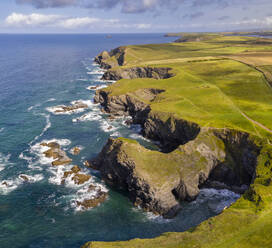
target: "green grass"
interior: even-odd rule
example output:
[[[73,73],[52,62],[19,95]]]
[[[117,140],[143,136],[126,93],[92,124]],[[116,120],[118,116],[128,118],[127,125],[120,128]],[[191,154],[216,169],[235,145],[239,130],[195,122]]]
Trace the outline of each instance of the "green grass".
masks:
[[[154,101],[149,103],[153,111],[158,111],[175,114],[176,118],[182,118],[197,123],[202,126],[210,126],[220,128],[231,128],[245,131],[260,136],[260,132],[257,132],[254,124],[243,116],[241,112],[272,130],[272,118],[269,117],[272,110],[272,90],[267,84],[262,73],[244,64],[231,60],[213,60],[211,61],[179,63],[162,65],[158,66],[171,66],[176,76],[172,78],[164,80],[145,79],[121,80],[107,89],[113,95],[132,94],[136,91],[143,88],[156,88],[163,89],[166,91],[158,95]],[[271,136],[266,131],[261,136]],[[145,102],[145,99],[139,99]]]
[[[151,111],[165,121],[171,116],[194,122],[204,127],[229,128],[247,132],[254,137],[259,136],[264,144],[272,139],[272,117],[272,90],[265,77],[265,73],[272,73],[272,62],[258,67],[254,67],[254,56],[260,60],[264,53],[272,51],[272,40],[266,40],[250,37],[228,36],[216,36],[205,41],[149,45],[135,46],[127,46],[125,57],[125,67],[145,65],[163,67],[171,67],[176,76],[163,80],[145,79],[121,80],[106,89],[112,95],[118,95],[129,94],[150,105]],[[262,148],[258,161],[255,181],[245,195],[221,214],[204,222],[197,227],[183,233],[166,233],[157,238],[143,240],[137,239],[125,242],[93,242],[85,245],[84,248],[91,248],[101,247],[105,248],[122,247],[140,248],[144,247],[183,248],[249,248],[272,247],[272,179],[272,147],[269,143]],[[150,180],[157,181],[161,178],[164,182],[171,174],[176,173],[178,165],[170,159],[177,150],[169,154],[163,154],[156,151],[145,151],[140,158],[138,149],[128,149],[127,153],[134,157],[141,171],[146,175],[152,175]],[[166,90],[150,102],[134,92],[145,88],[154,88]],[[244,55],[253,54],[249,66],[244,61]],[[166,164],[170,166],[161,171],[157,170],[155,165]],[[243,63],[231,59],[231,55],[236,58],[243,57]],[[129,143],[129,146],[140,147],[135,143]],[[201,165],[195,164],[196,168]],[[268,57],[265,61],[270,61]],[[150,163],[150,167],[145,166]]]

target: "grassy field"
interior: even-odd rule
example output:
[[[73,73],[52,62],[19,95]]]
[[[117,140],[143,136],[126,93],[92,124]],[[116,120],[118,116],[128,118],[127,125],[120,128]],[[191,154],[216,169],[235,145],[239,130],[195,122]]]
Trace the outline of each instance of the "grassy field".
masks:
[[[267,80],[270,76],[272,65],[272,41],[268,40],[265,45],[258,44],[261,39],[246,37],[231,37],[217,37],[206,42],[193,42],[161,44],[157,45],[129,46],[126,50],[124,67],[141,66],[171,67],[176,76],[165,80],[144,79],[122,80],[108,88],[112,95],[119,95],[129,93],[133,94],[138,90],[144,88],[154,88],[165,89],[164,93],[160,94],[155,100],[149,103],[154,111],[160,111],[174,114],[178,117],[195,122],[203,126],[209,126],[221,128],[228,127],[248,132],[261,137],[271,138],[272,122],[270,115],[272,108],[272,90]],[[271,51],[264,54],[264,50]]]
[[[212,38],[196,42],[189,42],[135,46],[127,46],[125,54],[125,62],[123,67],[145,66],[160,67],[170,67],[175,76],[168,79],[158,80],[145,78],[130,80],[121,80],[106,89],[112,95],[130,94],[150,105],[153,112],[160,113],[166,118],[170,113],[176,117],[197,123],[201,126],[221,128],[230,128],[247,132],[269,142],[264,146],[258,159],[255,183],[251,185],[250,190],[228,209],[221,214],[204,222],[195,228],[183,233],[167,233],[155,239],[145,240],[136,239],[126,242],[103,243],[99,242],[87,243],[83,248],[102,248],[125,247],[140,248],[144,247],[187,248],[249,248],[272,247],[272,187],[271,183],[272,173],[272,148],[270,144],[272,140],[272,90],[271,86],[272,78],[272,40],[260,38],[216,35]],[[146,88],[153,88],[166,90],[150,102],[135,92]]]

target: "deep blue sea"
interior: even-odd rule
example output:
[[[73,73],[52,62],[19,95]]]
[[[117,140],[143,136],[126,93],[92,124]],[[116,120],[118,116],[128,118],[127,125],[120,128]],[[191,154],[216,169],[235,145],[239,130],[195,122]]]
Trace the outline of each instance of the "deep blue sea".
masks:
[[[93,58],[103,50],[108,50],[121,45],[169,42],[176,38],[164,38],[162,34],[114,34],[111,39],[102,35],[0,35],[0,247],[27,248],[78,248],[87,241],[105,241],[126,240],[134,238],[150,238],[169,231],[183,231],[216,214],[239,197],[228,191],[203,190],[196,201],[184,205],[182,212],[174,220],[165,220],[134,207],[125,195],[109,188],[99,178],[99,173],[85,168],[82,162],[97,155],[109,137],[123,136],[136,139],[144,145],[153,146],[139,135],[139,126],[127,127],[121,119],[110,122],[100,111],[99,106],[93,104],[94,91],[88,87],[93,86],[104,87],[111,82],[100,81],[102,71],[93,62]],[[76,208],[75,201],[88,198],[89,194],[83,186],[77,186],[71,183],[61,184],[61,176],[74,165],[80,166],[84,172],[92,174],[92,182],[110,193],[108,199],[98,207],[85,211]],[[66,152],[74,161],[69,165],[57,167],[51,166],[51,161],[45,158],[39,144],[44,141],[58,141]],[[88,105],[87,109],[68,114],[54,114],[57,105],[69,105],[78,99]],[[79,146],[83,149],[79,156],[70,155],[70,148]],[[19,175],[26,175],[29,179],[28,183],[21,179]]]

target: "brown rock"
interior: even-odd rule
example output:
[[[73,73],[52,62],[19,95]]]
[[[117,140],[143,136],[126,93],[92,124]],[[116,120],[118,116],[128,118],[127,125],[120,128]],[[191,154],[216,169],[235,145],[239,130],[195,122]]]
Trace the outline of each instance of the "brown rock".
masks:
[[[60,149],[60,145],[58,143],[54,142],[51,142],[47,144],[48,147],[56,149]]]
[[[94,90],[98,88],[98,86],[91,86],[90,89]]]
[[[41,146],[48,146],[48,144],[44,142],[40,143]]]
[[[68,106],[59,106],[60,109],[55,111],[55,113],[62,113],[72,111],[79,109],[83,109],[88,108],[88,105],[85,104],[81,102],[75,102],[74,105]]]
[[[90,192],[96,189],[96,186],[92,184],[90,184],[88,190],[88,192]]]
[[[81,151],[82,150],[78,147],[74,147],[73,149],[72,147],[72,154],[75,155],[79,155]]]
[[[72,161],[61,148],[59,144],[55,142],[52,142],[48,143],[43,143],[39,144],[42,146],[46,146],[50,148],[51,149],[49,149],[43,153],[47,158],[52,158],[56,160],[52,162],[52,165],[55,166],[63,165],[71,163]]]
[[[7,182],[5,181],[1,183],[3,184],[2,185],[6,186],[7,188],[9,186]]]
[[[70,175],[75,174],[81,171],[81,169],[76,165],[70,170],[72,171],[68,171],[64,172],[64,174],[63,178],[65,179],[70,176]]]
[[[76,202],[77,206],[81,206],[85,209],[87,209],[92,208],[97,206],[106,200],[107,196],[107,193],[105,192],[99,191],[96,197],[92,199],[87,199],[81,202],[79,201]]]
[[[47,158],[51,158],[56,159],[59,157],[58,151],[57,153],[55,149],[50,149],[46,151],[43,153]]]
[[[81,174],[75,174],[75,175],[72,179],[75,183],[79,185],[82,184],[83,184],[88,181],[91,177],[91,175]]]
[[[71,163],[73,161],[67,157],[68,158],[61,158],[52,162],[52,165],[55,166],[66,165]]]
[[[116,119],[115,118],[115,116],[113,115],[109,115],[107,118],[107,119],[112,120]]]
[[[19,176],[23,181],[28,182],[29,180],[29,178],[25,175],[19,175]]]
[[[87,167],[90,167],[90,162],[86,160],[86,161],[83,162],[83,165]]]

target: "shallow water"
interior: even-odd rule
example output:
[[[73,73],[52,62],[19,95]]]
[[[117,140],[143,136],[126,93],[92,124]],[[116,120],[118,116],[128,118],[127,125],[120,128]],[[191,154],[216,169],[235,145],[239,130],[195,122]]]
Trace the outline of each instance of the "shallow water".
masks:
[[[151,143],[139,135],[139,127],[128,128],[121,118],[110,123],[92,101],[95,91],[89,88],[96,85],[103,87],[112,82],[104,82],[100,80],[102,72],[93,62],[93,57],[103,50],[129,44],[160,43],[172,40],[176,38],[164,38],[161,34],[129,35],[121,34],[106,40],[105,35],[0,35],[0,171],[0,247],[62,248],[79,247],[87,241],[96,240],[127,240],[133,238],[150,238],[167,231],[183,231],[218,213],[226,206],[236,200],[239,196],[229,191],[203,190],[196,201],[185,205],[183,210],[174,220],[164,220],[134,207],[124,195],[110,189],[100,180],[98,172],[85,169],[82,162],[97,155],[109,137],[125,136],[136,139],[147,147],[152,147]],[[74,165],[78,165],[84,170],[93,175],[92,182],[110,193],[108,200],[98,207],[87,211],[80,211],[75,205],[75,201],[89,195],[84,186],[79,187],[68,181],[65,185],[60,184],[63,172]],[[52,160],[44,158],[39,144],[44,141],[58,141],[73,160],[71,165],[54,168],[49,164]],[[86,110],[56,115],[53,110],[60,105],[68,105],[77,100],[83,100],[88,106]],[[78,145],[83,149],[78,157],[69,153],[70,149]],[[21,174],[26,175],[31,179],[27,183],[20,179]]]

